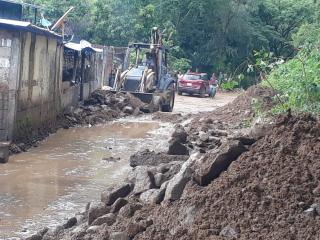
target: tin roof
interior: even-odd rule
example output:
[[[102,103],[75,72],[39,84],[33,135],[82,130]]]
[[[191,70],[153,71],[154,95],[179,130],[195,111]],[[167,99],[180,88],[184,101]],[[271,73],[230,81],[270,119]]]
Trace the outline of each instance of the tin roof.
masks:
[[[97,48],[92,47],[92,44],[87,41],[83,40],[81,40],[80,43],[69,42],[65,44],[65,48],[66,47],[68,48],[76,51],[89,50],[100,53],[104,52],[103,51],[103,49]]]
[[[6,2],[20,5],[34,8],[41,9],[45,9],[44,7],[28,3],[26,3],[21,0],[20,1],[14,0],[0,0],[0,2]]]
[[[31,24],[32,23],[20,21],[16,20],[2,19],[0,17],[0,29],[3,28],[3,29],[12,30],[22,31],[31,32],[49,37],[50,38],[60,39],[62,42],[62,36],[52,31],[42,28],[36,26]]]

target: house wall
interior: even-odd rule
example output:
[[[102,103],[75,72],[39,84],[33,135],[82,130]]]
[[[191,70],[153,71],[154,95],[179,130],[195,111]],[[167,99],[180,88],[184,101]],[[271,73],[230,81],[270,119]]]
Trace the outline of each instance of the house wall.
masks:
[[[61,101],[60,97],[61,91],[62,68],[63,46],[55,39],[48,38],[43,36],[28,32],[23,32],[21,35],[21,49],[20,76],[18,88],[17,105],[16,115],[14,129],[13,140],[20,141],[24,141],[27,139],[31,139],[41,131],[55,125],[56,117],[60,110],[61,106]]]
[[[19,68],[20,56],[20,33],[0,29],[0,141],[7,141],[11,139],[14,125],[16,106],[17,88],[20,70]]]
[[[0,29],[0,142],[5,141],[28,142],[45,132],[50,128],[55,126],[57,115],[67,107],[77,105],[79,101],[80,85],[62,81],[64,47],[59,40],[34,33],[23,31]],[[105,53],[92,53],[86,60],[86,66],[84,84],[84,99],[87,99],[92,92],[101,88],[106,79],[107,66],[105,58]]]

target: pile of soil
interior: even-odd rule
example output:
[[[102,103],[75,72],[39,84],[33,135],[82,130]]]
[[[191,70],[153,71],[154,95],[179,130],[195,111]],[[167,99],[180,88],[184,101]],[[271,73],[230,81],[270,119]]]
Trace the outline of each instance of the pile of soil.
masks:
[[[89,99],[84,102],[83,106],[74,109],[74,108],[69,109],[60,116],[58,121],[62,128],[66,128],[73,127],[77,125],[83,125],[88,124],[93,125],[104,122],[131,115],[138,115],[142,113],[141,110],[147,105],[129,93],[116,93],[105,90],[97,90],[91,95]]]
[[[158,153],[147,151],[138,153],[132,156],[130,165],[135,166],[135,173],[131,182],[102,194],[100,205],[91,205],[82,213],[69,220],[72,224],[65,224],[45,234],[38,233],[38,239],[152,239],[156,240],[169,239],[211,239],[215,240],[230,239],[320,239],[319,227],[320,223],[320,120],[310,115],[293,116],[290,114],[278,117],[272,125],[265,125],[265,130],[257,138],[250,135],[237,135],[238,130],[230,128],[229,124],[253,118],[254,114],[251,103],[253,97],[261,100],[263,110],[272,109],[274,93],[269,89],[258,87],[253,87],[229,105],[211,113],[201,114],[196,121],[184,127],[177,125],[170,141],[168,153]],[[218,166],[217,156],[220,155],[219,161],[231,160],[222,157],[233,156],[234,150],[224,147],[236,141],[243,150],[223,171],[203,184],[197,180],[203,163],[210,167]],[[193,153],[186,162],[185,156],[168,156],[170,149],[179,150],[185,147],[188,151],[202,152],[201,156]],[[241,110],[249,112],[242,115]],[[234,111],[238,111],[238,115],[233,115]],[[220,150],[225,148],[226,153]]]
[[[202,117],[204,119],[211,118],[221,121],[225,123],[229,123],[233,124],[246,121],[251,121],[256,115],[256,111],[266,112],[272,109],[276,104],[274,98],[277,93],[270,88],[257,85],[251,87],[245,92],[238,96],[235,100],[228,104],[212,112],[208,113],[204,113],[200,116],[195,118],[193,122],[195,123],[199,121]],[[255,109],[253,101],[257,101],[257,105],[259,109]]]
[[[232,163],[228,170],[206,187],[200,187],[190,183],[184,193],[184,199],[162,206],[144,208],[135,218],[151,218],[154,224],[133,239],[320,239],[320,178],[320,121],[308,115],[294,117],[290,116],[279,117],[275,126],[269,134],[254,144],[249,151],[245,153],[236,161]]]

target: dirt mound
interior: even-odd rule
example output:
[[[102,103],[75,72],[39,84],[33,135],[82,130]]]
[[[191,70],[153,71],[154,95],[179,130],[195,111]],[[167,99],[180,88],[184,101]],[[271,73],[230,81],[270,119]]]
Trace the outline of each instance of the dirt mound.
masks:
[[[210,118],[222,121],[226,123],[237,123],[253,119],[256,115],[257,111],[259,112],[263,112],[267,111],[271,109],[275,106],[276,102],[273,100],[276,94],[272,89],[257,85],[249,88],[247,91],[240,95],[234,100],[230,103],[214,111],[209,113],[205,113],[195,119],[194,122],[198,122],[201,117],[206,119]]]
[[[253,145],[249,151],[241,156],[237,161],[233,162],[227,171],[205,188],[190,184],[184,193],[184,199],[164,206],[158,206],[152,209],[145,209],[140,212],[140,218],[149,217],[153,219],[154,224],[141,234],[137,235],[134,239],[320,239],[320,188],[320,121],[310,116],[291,117],[286,116],[279,118],[271,133]]]
[[[91,95],[89,99],[84,102],[84,105],[74,109],[74,108],[69,109],[63,114],[59,118],[60,125],[64,128],[72,127],[78,125],[90,124],[92,125],[112,120],[130,115],[137,115],[141,114],[141,109],[146,105],[135,97],[129,93],[114,93],[109,91],[103,90],[97,90]]]

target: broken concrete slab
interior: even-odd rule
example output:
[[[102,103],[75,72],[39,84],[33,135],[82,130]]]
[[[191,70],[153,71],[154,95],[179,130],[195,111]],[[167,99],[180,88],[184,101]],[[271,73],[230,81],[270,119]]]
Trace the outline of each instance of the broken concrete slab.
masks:
[[[220,148],[212,151],[206,156],[199,159],[194,166],[194,174],[193,178],[199,185],[204,186],[209,184],[212,180],[216,178],[224,171],[229,167],[231,163],[237,159],[240,155],[249,150],[239,141],[235,140],[223,144]]]
[[[157,152],[146,149],[147,150],[140,151],[134,154],[130,157],[130,165],[131,167],[144,166],[157,166],[164,163],[169,163],[175,161],[184,161],[188,159],[188,156],[177,156],[169,155],[166,153],[157,153]]]
[[[196,153],[192,155],[191,155],[189,159],[183,164],[180,170],[168,183],[166,191],[164,200],[168,200],[173,201],[180,199],[181,196],[187,183],[187,182],[191,180],[193,171],[192,170],[192,166],[196,160],[200,157],[200,153]]]

